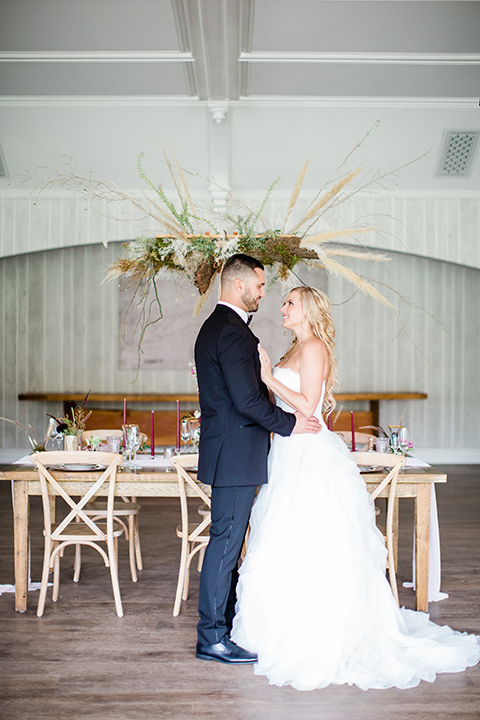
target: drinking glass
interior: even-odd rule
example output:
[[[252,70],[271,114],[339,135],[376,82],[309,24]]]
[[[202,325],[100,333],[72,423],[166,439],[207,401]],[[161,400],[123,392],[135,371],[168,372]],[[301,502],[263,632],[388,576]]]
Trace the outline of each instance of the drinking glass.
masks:
[[[170,460],[176,453],[176,448],[172,447],[165,447],[164,450],[164,459],[166,460]],[[166,472],[175,472],[175,470],[170,464],[163,470]]]
[[[379,437],[374,439],[375,449],[377,452],[384,453],[388,452],[389,448],[389,442],[388,438],[384,437]]]
[[[408,427],[402,427],[399,429],[398,438],[400,447],[402,451],[403,457],[405,457],[406,450],[407,450],[409,446]]]
[[[139,426],[135,424],[128,425],[124,425],[123,427],[126,444],[125,450],[127,461],[123,466],[129,469],[139,469],[142,467],[136,464],[136,453],[141,444],[141,435]]]
[[[119,436],[109,436],[106,438],[107,444],[108,452],[117,453],[121,452],[120,451],[121,437]]]
[[[140,429],[138,425],[136,425],[132,440],[133,456],[133,468],[139,469],[142,467],[136,463],[136,456],[137,452],[141,446],[142,440]]]
[[[190,422],[190,435],[193,446],[193,453],[198,453],[198,448],[200,437],[200,420],[194,420]]]
[[[52,433],[50,437],[50,438],[52,445],[52,450],[56,450],[59,451],[62,449],[63,445],[63,433],[59,432],[55,429]]]
[[[390,446],[393,452],[395,453],[399,447],[399,431],[402,426],[396,425],[389,426],[390,434]]]
[[[190,437],[190,422],[186,419],[182,419],[180,432],[182,441],[184,443],[184,447],[181,452],[187,453],[187,444]]]

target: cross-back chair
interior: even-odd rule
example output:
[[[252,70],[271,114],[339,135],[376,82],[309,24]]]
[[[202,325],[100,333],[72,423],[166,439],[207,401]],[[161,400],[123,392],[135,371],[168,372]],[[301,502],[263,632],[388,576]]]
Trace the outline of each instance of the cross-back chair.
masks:
[[[92,464],[92,453],[84,451],[75,452],[51,452],[33,453],[32,459],[38,470],[42,496],[44,516],[44,557],[41,586],[37,612],[38,618],[43,615],[46,597],[49,573],[53,569],[54,576],[52,599],[57,602],[59,592],[60,558],[68,545],[87,545],[94,548],[99,552],[110,571],[116,612],[119,617],[123,617],[123,613],[118,578],[117,538],[123,533],[123,528],[114,525],[113,507],[117,467],[123,462],[122,455],[109,453],[95,453],[95,462],[107,467],[79,499],[71,497],[49,468],[56,466]],[[92,497],[101,492],[105,492],[105,484],[107,493],[107,502],[106,523],[97,522],[85,512],[85,508]],[[68,512],[60,523],[55,522],[52,500],[58,495],[63,498],[68,507]],[[106,550],[101,546],[106,543]]]
[[[179,615],[181,606],[181,600],[188,600],[190,569],[191,561],[197,553],[201,553],[198,569],[201,570],[201,562],[204,552],[209,541],[209,526],[211,522],[211,515],[210,511],[211,501],[203,486],[188,472],[188,468],[198,466],[198,453],[172,457],[170,461],[177,471],[181,506],[182,522],[176,529],[176,534],[182,541],[179,574],[173,613],[175,617]],[[201,498],[208,510],[200,523],[190,523],[187,499],[187,493]]]
[[[124,529],[126,539],[129,543],[129,557],[131,577],[133,582],[137,582],[138,579],[137,570],[143,570],[143,562],[141,552],[138,518],[141,505],[137,503],[136,497],[121,497],[121,499],[116,499],[114,505],[114,518]],[[84,443],[89,441],[91,437],[103,440],[110,436],[123,437],[123,430],[113,429],[93,429],[95,430],[84,431],[82,438]],[[85,512],[96,519],[106,518],[106,502],[94,498],[86,507]],[[147,436],[141,432],[142,443],[146,442]]]
[[[357,466],[376,466],[383,467],[389,471],[386,476],[370,494],[372,504],[389,485],[387,508],[386,528],[380,528],[384,537],[387,549],[387,563],[391,588],[397,604],[399,604],[398,592],[396,580],[393,526],[395,501],[399,470],[405,465],[405,458],[400,455],[389,453],[365,452],[353,452],[352,456],[357,464]]]

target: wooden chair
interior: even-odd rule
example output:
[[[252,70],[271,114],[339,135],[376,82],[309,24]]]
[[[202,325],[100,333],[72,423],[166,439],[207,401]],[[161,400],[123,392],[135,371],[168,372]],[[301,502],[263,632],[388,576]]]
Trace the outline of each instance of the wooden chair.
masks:
[[[113,507],[117,467],[123,462],[122,455],[109,453],[96,453],[96,463],[108,466],[83,496],[78,500],[73,499],[51,473],[47,466],[68,464],[66,465],[92,464],[92,453],[83,451],[69,452],[51,452],[33,453],[32,459],[38,470],[42,495],[44,515],[44,558],[40,593],[37,611],[37,617],[43,616],[49,573],[53,569],[54,577],[52,598],[54,602],[58,600],[59,588],[60,560],[65,547],[69,545],[94,547],[102,556],[110,572],[117,616],[123,617],[123,613],[118,578],[117,538],[123,533],[123,529],[114,526]],[[106,523],[99,524],[86,514],[84,508],[93,496],[98,494],[104,484],[108,485],[108,494]],[[55,495],[61,496],[70,508],[68,513],[60,523],[55,523],[54,512]],[[107,549],[106,553],[100,543],[106,543]]]
[[[210,498],[200,484],[188,473],[188,467],[198,466],[198,454],[193,454],[176,456],[170,459],[171,464],[176,468],[179,487],[181,505],[182,523],[176,529],[176,534],[182,541],[179,573],[173,614],[176,618],[180,614],[181,600],[188,600],[190,569],[192,560],[198,552],[204,553],[209,540],[209,526],[211,522],[211,515],[209,511],[200,523],[189,523],[189,518],[187,498],[187,490],[193,491],[193,494],[201,498],[207,507],[211,507]],[[201,562],[198,569],[201,570]]]
[[[397,604],[399,604],[395,570],[395,557],[394,546],[393,525],[396,491],[399,471],[405,464],[405,457],[391,453],[363,452],[355,452],[351,454],[358,466],[380,466],[390,470],[387,475],[382,481],[371,493],[372,504],[386,487],[390,485],[388,497],[386,526],[384,529],[380,528],[385,539],[387,550],[387,565],[389,572],[390,585]]]
[[[359,451],[368,451],[373,450],[376,436],[366,433],[359,432],[355,431],[355,439],[356,447],[358,446]],[[352,431],[345,431],[334,431],[337,435],[341,437],[347,445],[351,446],[352,440]]]
[[[114,507],[114,518],[124,529],[126,539],[129,543],[129,556],[131,576],[133,582],[137,582],[138,579],[137,570],[143,570],[143,562],[141,552],[138,517],[141,505],[137,503],[136,497],[123,497],[119,500],[115,500]],[[88,431],[84,431],[82,437],[84,443],[88,441],[91,436],[105,440],[110,436],[123,437],[123,430],[109,429],[95,429]],[[94,498],[85,508],[85,513],[96,519],[101,519],[106,517],[106,501],[99,501]],[[147,441],[147,436],[143,433],[141,433],[142,444]]]

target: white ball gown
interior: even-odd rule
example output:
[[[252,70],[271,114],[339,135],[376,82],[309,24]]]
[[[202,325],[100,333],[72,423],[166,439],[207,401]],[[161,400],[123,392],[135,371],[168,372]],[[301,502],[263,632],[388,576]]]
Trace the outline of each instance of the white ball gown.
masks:
[[[430,622],[427,614],[397,608],[385,575],[386,551],[382,536],[375,526],[374,509],[364,483],[344,442],[324,426],[319,434],[292,435],[286,438],[275,435],[269,456],[269,482],[261,488],[252,512],[248,552],[240,570],[237,609],[231,636],[234,643],[259,654],[254,673],[267,676],[271,684],[290,685],[299,690],[310,690],[334,684],[355,684],[361,689],[417,686],[421,679],[432,682],[437,673],[462,671],[480,660],[480,646],[475,637]],[[289,368],[274,368],[275,377],[295,391],[300,392],[300,376]],[[287,410],[292,409],[277,397],[277,404]],[[315,414],[321,420],[322,397]]]

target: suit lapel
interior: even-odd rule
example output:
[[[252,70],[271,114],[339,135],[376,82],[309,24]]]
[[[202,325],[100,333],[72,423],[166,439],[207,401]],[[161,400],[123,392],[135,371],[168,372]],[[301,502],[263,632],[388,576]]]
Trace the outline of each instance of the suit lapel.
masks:
[[[229,307],[225,305],[220,305],[220,304],[215,307],[215,312],[223,313],[227,313],[230,317],[230,318],[235,320],[239,326],[243,328],[254,340],[257,345],[260,341],[258,338],[253,332],[250,327],[243,320],[236,311]]]
[[[233,309],[224,305],[217,305],[214,312],[224,313],[228,313],[231,319],[237,322],[245,331],[245,333],[250,335],[257,346],[260,341],[251,329]],[[260,383],[261,390],[266,397],[268,397],[268,390],[260,378],[260,361],[258,357],[256,363],[255,361],[256,370]]]

